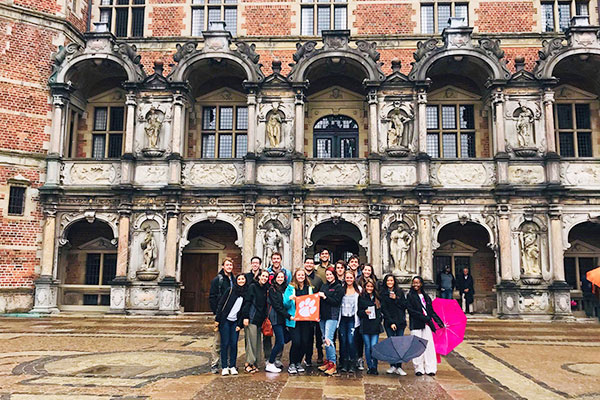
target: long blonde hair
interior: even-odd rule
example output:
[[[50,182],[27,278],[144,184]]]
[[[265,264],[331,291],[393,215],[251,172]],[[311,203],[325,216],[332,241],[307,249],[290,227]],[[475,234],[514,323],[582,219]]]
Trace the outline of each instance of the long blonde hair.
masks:
[[[308,276],[303,268],[299,268],[294,271],[294,273],[292,279],[291,284],[295,289],[299,289],[300,288],[300,284],[296,277],[298,272],[304,272],[305,276],[304,286],[308,287],[312,287],[312,285]]]

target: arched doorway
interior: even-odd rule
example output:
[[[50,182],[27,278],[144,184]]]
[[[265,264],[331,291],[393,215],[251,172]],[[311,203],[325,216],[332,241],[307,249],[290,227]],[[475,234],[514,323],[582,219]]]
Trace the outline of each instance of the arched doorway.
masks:
[[[569,249],[565,251],[564,258],[565,279],[571,288],[571,298],[576,304],[572,306],[573,311],[584,311],[587,300],[593,300],[591,283],[586,278],[586,273],[600,265],[600,224],[591,222],[584,222],[575,226],[570,230],[568,238],[570,245]]]
[[[106,311],[110,305],[110,282],[115,278],[116,272],[117,246],[113,242],[114,235],[112,228],[106,223],[97,219],[90,223],[86,220],[77,221],[70,226],[66,234],[67,243],[59,249],[57,277],[60,281],[58,302],[60,310],[76,310],[80,309]]]
[[[362,263],[366,258],[366,253],[363,247],[359,245],[362,236],[358,228],[354,225],[345,221],[328,221],[322,223],[315,227],[311,234],[311,240],[313,244],[307,251],[307,255],[313,254],[317,262],[318,260],[318,254],[322,249],[327,248],[330,253],[330,258],[332,262],[339,260],[347,261],[351,255],[357,254]]]
[[[475,294],[473,310],[478,313],[491,313],[495,305],[496,299],[492,291],[496,283],[495,262],[494,253],[487,245],[490,241],[487,230],[481,225],[470,222],[464,223],[454,222],[443,227],[438,234],[438,241],[440,245],[434,252],[434,278],[437,285],[438,275],[446,265],[450,265],[454,276],[458,279],[462,273],[463,268],[469,268],[473,277]],[[458,295],[455,291],[455,299]]]
[[[188,243],[183,251],[181,263],[181,281],[183,286],[181,292],[181,305],[185,312],[210,312],[209,299],[210,281],[216,276],[225,257],[231,257],[234,261],[234,274],[241,273],[241,249],[234,243],[238,238],[234,227],[224,221],[202,221],[192,226],[189,230],[187,237]]]

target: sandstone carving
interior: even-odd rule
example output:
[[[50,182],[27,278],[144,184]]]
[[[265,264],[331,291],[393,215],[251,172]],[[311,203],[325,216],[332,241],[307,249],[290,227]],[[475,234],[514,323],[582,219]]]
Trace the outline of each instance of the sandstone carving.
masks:
[[[390,250],[395,269],[393,273],[402,274],[409,272],[408,263],[410,247],[412,240],[411,234],[401,227],[399,227],[390,234]]]
[[[318,185],[327,185],[331,186],[342,185],[354,185],[366,183],[366,169],[364,165],[354,164],[318,164],[314,163],[313,165],[307,165],[306,170],[305,179],[306,183],[312,183]]]
[[[509,166],[508,171],[508,178],[511,183],[520,184],[539,184],[544,183],[545,179],[545,175],[543,166],[535,166]]]
[[[518,146],[523,148],[530,147],[534,146],[533,131],[533,126],[534,116],[532,112],[529,108],[522,106],[518,112],[517,125],[516,123],[517,134]]]
[[[267,230],[264,235],[264,256],[263,260],[266,260],[267,263],[271,258],[272,254],[276,252],[282,253],[283,241],[282,235],[280,231],[272,224]]]
[[[236,183],[238,179],[238,172],[236,168],[233,164],[196,164],[187,164],[183,176],[184,184],[195,185],[232,185]]]
[[[385,185],[413,185],[416,181],[416,169],[412,166],[405,166],[399,165],[393,166],[389,166],[383,165],[380,170],[381,176],[381,183]]]
[[[266,125],[266,129],[267,135],[269,142],[271,148],[275,148],[279,147],[282,141],[281,132],[282,119],[277,111],[273,111],[270,115],[268,121]]]
[[[522,264],[521,267],[523,275],[528,276],[537,276],[541,275],[540,258],[540,251],[538,230],[536,225],[532,223],[527,223],[522,228],[519,234],[519,239],[521,246],[521,260]]]
[[[292,179],[292,167],[288,165],[262,165],[257,168],[257,182],[265,184],[282,184],[291,183]]]

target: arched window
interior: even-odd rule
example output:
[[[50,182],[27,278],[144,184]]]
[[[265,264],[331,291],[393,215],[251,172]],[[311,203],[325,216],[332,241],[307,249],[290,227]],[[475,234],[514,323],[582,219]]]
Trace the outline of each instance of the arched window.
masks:
[[[313,132],[314,136],[314,153],[316,158],[354,158],[358,157],[358,125],[356,121],[349,117],[341,115],[330,115],[320,119],[315,123]]]

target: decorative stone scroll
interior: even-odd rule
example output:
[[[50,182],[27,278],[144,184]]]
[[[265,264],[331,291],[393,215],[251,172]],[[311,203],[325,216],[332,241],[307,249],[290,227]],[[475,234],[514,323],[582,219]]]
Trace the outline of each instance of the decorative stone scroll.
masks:
[[[183,183],[186,185],[201,185],[210,186],[233,185],[239,184],[243,181],[244,169],[242,164],[226,163],[205,163],[189,162],[185,164],[183,172]]]
[[[367,169],[366,164],[345,162],[346,163],[332,163],[310,162],[305,167],[305,183],[318,185],[337,186],[362,185],[367,183]]]

